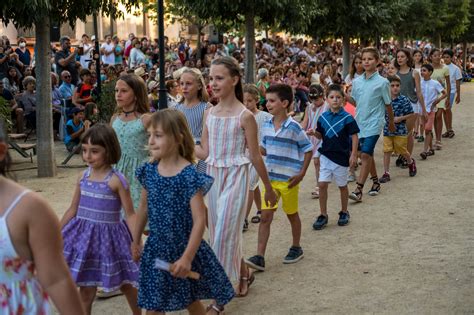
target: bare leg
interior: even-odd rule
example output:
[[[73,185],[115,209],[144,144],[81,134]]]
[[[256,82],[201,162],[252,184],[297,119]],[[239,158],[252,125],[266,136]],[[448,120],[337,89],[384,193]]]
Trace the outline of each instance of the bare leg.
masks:
[[[438,109],[435,116],[435,134],[436,142],[441,142],[441,138],[443,126],[443,122],[442,118],[444,110],[442,109]]]
[[[384,171],[385,173],[389,173],[390,171],[390,161],[392,152],[386,152],[385,151],[383,160],[384,164]]]
[[[262,208],[261,193],[259,188],[258,185],[254,192],[254,198],[255,204],[257,208],[258,211],[261,211]]]
[[[202,315],[206,314],[206,311],[201,301],[197,300],[198,301],[195,301],[188,306],[187,309],[190,315]]]
[[[452,113],[451,106],[444,111],[444,116],[443,114],[444,121],[447,131],[449,131],[453,130],[452,125]]]
[[[376,167],[375,161],[373,156],[371,156],[371,162],[372,160],[370,167],[370,174],[372,178],[378,178]]]
[[[319,192],[320,196],[319,198],[320,210],[322,215],[327,216],[327,201],[328,195],[327,190],[328,192],[328,187],[329,183],[327,182],[319,182]]]
[[[362,153],[361,155],[361,159],[362,163],[359,174],[358,183],[364,184],[366,181],[369,174],[370,169],[371,170],[373,162],[373,157],[365,153]]]
[[[410,118],[406,121],[407,132],[408,130],[407,138],[408,142],[407,143],[407,149],[410,154],[412,154],[413,149],[414,145],[414,138],[413,131],[417,129],[414,129],[416,117],[417,116]]]
[[[273,210],[265,210],[261,212],[261,221],[259,225],[258,239],[257,254],[263,256],[265,255],[266,249],[270,234],[270,227],[273,219],[274,213],[276,209],[271,209]]]
[[[135,315],[139,315],[141,314],[141,310],[138,306],[137,291],[138,290],[129,284],[124,284],[120,289],[123,293],[124,294],[131,309],[133,314]]]
[[[165,315],[165,313],[155,311],[147,310],[146,313],[146,315]]]
[[[433,135],[432,131],[425,131],[425,137],[424,148],[424,152],[426,152],[431,149],[432,149],[432,141]]]
[[[319,176],[320,166],[320,159],[318,158],[313,158],[314,168],[315,166],[316,183],[316,187],[318,187]]]
[[[92,305],[96,294],[97,288],[98,287],[80,287],[79,291],[80,295],[82,301],[87,314],[91,315],[92,311]]]
[[[347,212],[348,206],[348,198],[349,194],[348,187],[347,185],[343,187],[339,187],[340,191],[341,201],[341,211],[343,212]]]
[[[22,108],[16,108],[15,111],[16,111],[16,115],[17,131],[19,133],[23,133],[24,129],[24,112]]]
[[[246,219],[248,219],[249,214],[251,210],[254,199],[254,191],[249,190],[248,196],[247,207],[246,215]]]
[[[287,217],[289,221],[291,226],[293,242],[292,246],[299,247],[300,247],[301,229],[301,221],[298,213],[294,213],[296,214],[287,215]]]

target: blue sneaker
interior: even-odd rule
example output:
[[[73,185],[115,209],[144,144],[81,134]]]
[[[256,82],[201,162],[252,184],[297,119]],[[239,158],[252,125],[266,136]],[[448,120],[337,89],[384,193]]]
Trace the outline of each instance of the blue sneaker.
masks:
[[[325,216],[321,214],[322,215],[319,215],[317,219],[314,223],[313,225],[313,229],[317,230],[321,230],[322,229],[327,225],[328,221],[328,216]]]
[[[350,215],[348,211],[344,212],[340,211],[342,212],[339,212],[339,216],[338,223],[339,226],[344,226],[348,224],[350,219]]]

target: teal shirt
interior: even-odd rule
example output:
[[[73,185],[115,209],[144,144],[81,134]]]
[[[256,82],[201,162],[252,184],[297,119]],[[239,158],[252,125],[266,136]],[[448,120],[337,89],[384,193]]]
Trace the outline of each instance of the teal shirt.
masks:
[[[380,135],[383,129],[385,122],[385,106],[391,104],[390,88],[390,84],[388,80],[380,75],[377,71],[368,78],[366,78],[365,73],[361,76],[355,79],[352,84],[352,90],[351,95],[354,99],[356,103],[356,114],[355,118],[360,130],[359,137],[364,138],[372,136]]]

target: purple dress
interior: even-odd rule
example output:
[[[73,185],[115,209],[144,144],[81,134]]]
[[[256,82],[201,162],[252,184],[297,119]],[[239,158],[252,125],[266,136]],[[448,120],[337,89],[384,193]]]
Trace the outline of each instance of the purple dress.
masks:
[[[116,290],[125,284],[131,284],[136,287],[139,270],[138,266],[132,259],[130,249],[132,240],[130,232],[125,222],[121,218],[121,202],[119,196],[109,188],[108,182],[114,174],[118,176],[125,188],[129,189],[123,175],[113,168],[103,181],[89,181],[90,169],[85,172],[83,177],[80,181],[80,200],[76,216],[65,225],[62,231],[64,242],[63,252],[70,269],[71,275],[78,286],[96,286],[101,287],[107,292]]]

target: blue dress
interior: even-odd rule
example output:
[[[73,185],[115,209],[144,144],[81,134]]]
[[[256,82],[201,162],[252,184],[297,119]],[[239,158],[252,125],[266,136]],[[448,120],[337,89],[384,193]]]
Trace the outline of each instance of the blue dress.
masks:
[[[222,266],[208,244],[203,239],[192,263],[192,270],[202,275],[199,280],[174,278],[169,272],[156,269],[154,265],[156,258],[172,263],[178,260],[185,251],[192,230],[193,222],[190,201],[197,192],[207,193],[213,182],[213,178],[202,173],[198,173],[194,165],[187,166],[177,175],[170,177],[163,177],[158,172],[158,162],[144,164],[137,169],[136,176],[148,193],[148,217],[150,232],[145,244],[140,263],[138,302],[139,307],[149,310],[164,312],[178,311],[186,308],[195,301],[206,299],[215,299],[218,305],[226,305],[234,296],[234,290]]]

